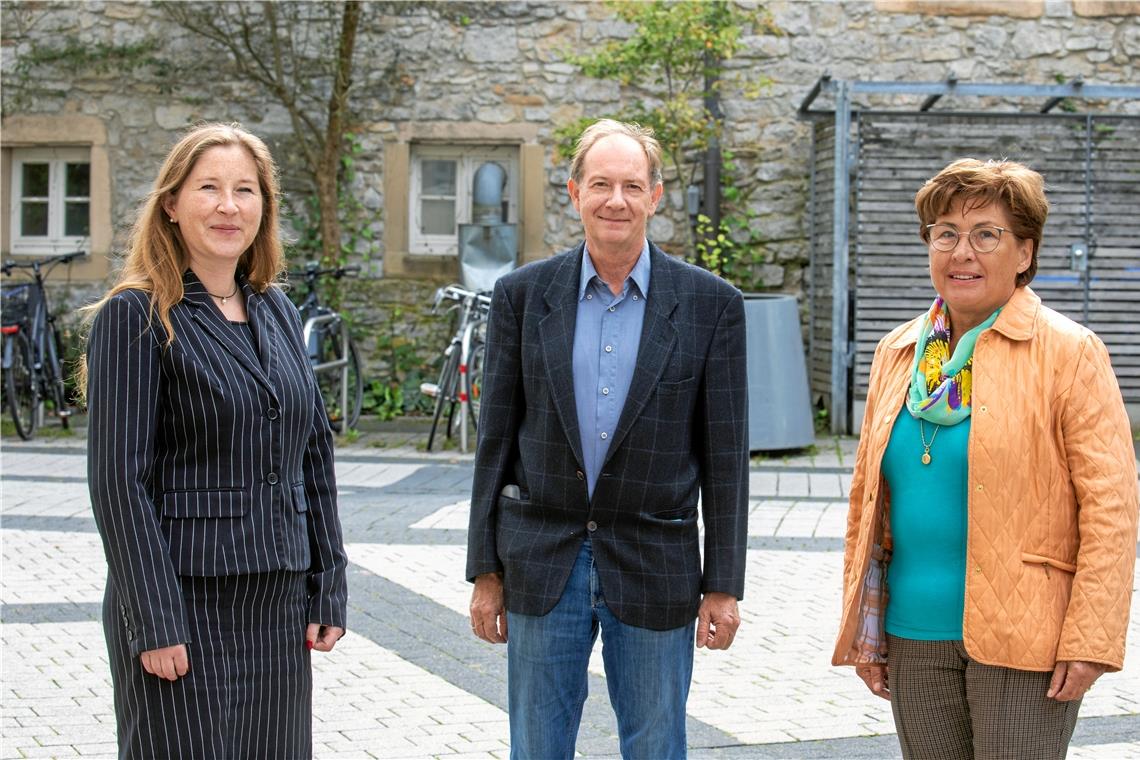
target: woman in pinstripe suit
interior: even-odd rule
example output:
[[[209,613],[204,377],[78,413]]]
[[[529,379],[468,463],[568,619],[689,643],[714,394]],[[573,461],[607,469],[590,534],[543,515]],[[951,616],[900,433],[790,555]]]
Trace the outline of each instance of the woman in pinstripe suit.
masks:
[[[332,438],[304,347],[298,313],[275,283],[282,269],[275,167],[265,143],[236,125],[213,124],[194,128],[170,152],[135,225],[119,283],[96,305],[87,354],[90,493],[109,568],[103,615],[114,686],[120,758],[298,758],[311,756],[311,650],[330,651],[344,631],[347,599],[345,557],[336,506]]]

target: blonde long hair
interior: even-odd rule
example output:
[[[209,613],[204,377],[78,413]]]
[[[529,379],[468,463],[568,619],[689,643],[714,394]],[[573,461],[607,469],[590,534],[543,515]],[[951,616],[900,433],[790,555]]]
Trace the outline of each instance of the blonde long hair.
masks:
[[[166,332],[165,344],[170,347],[175,337],[169,312],[184,296],[182,277],[190,259],[180,228],[169,222],[162,203],[176,195],[201,156],[210,148],[239,145],[248,151],[256,166],[263,203],[259,229],[250,247],[239,259],[237,271],[245,275],[254,291],[261,293],[281,278],[284,267],[284,255],[279,233],[279,187],[276,165],[265,142],[236,123],[203,123],[190,129],[173,147],[165,158],[151,191],[142,204],[129,238],[124,264],[116,282],[100,300],[84,309],[89,321],[112,296],[129,289],[137,289],[149,293],[152,318],[156,317]],[[79,389],[86,391],[86,364],[83,360],[78,372]]]

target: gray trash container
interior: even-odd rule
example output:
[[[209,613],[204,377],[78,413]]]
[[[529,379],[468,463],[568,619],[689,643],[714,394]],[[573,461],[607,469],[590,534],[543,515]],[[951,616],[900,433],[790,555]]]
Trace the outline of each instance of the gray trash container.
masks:
[[[814,444],[814,431],[809,389],[797,303],[793,296],[779,294],[745,294],[744,303],[747,333],[747,363],[749,418],[749,451],[800,448]]]

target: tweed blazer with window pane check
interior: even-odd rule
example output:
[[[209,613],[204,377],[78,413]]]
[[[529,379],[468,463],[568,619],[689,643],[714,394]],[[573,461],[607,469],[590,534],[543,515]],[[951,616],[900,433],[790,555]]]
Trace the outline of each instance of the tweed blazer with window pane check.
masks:
[[[743,301],[739,291],[708,272],[670,257],[650,242],[651,279],[634,377],[592,499],[587,494],[573,386],[573,344],[583,245],[549,259],[525,266],[499,279],[492,298],[471,509],[467,565],[467,579],[489,572],[502,572],[508,611],[543,616],[558,602],[583,540],[589,535],[608,608],[626,624],[660,630],[683,626],[695,617],[702,593],[721,592],[743,599],[748,497],[747,395]],[[698,495],[704,529],[703,562],[698,524]],[[509,485],[518,485],[519,499],[501,492]]]

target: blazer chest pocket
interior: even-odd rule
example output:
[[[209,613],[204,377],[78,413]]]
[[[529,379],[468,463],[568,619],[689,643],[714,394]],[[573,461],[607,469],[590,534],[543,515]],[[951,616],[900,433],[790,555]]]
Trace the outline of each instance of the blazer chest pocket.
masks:
[[[162,494],[162,516],[169,518],[226,518],[241,517],[249,513],[251,497],[247,489],[236,488],[173,491]]]
[[[688,392],[692,390],[696,387],[697,381],[697,377],[691,377],[677,381],[673,381],[665,380],[658,383],[656,387],[657,393],[663,395],[673,395]]]

